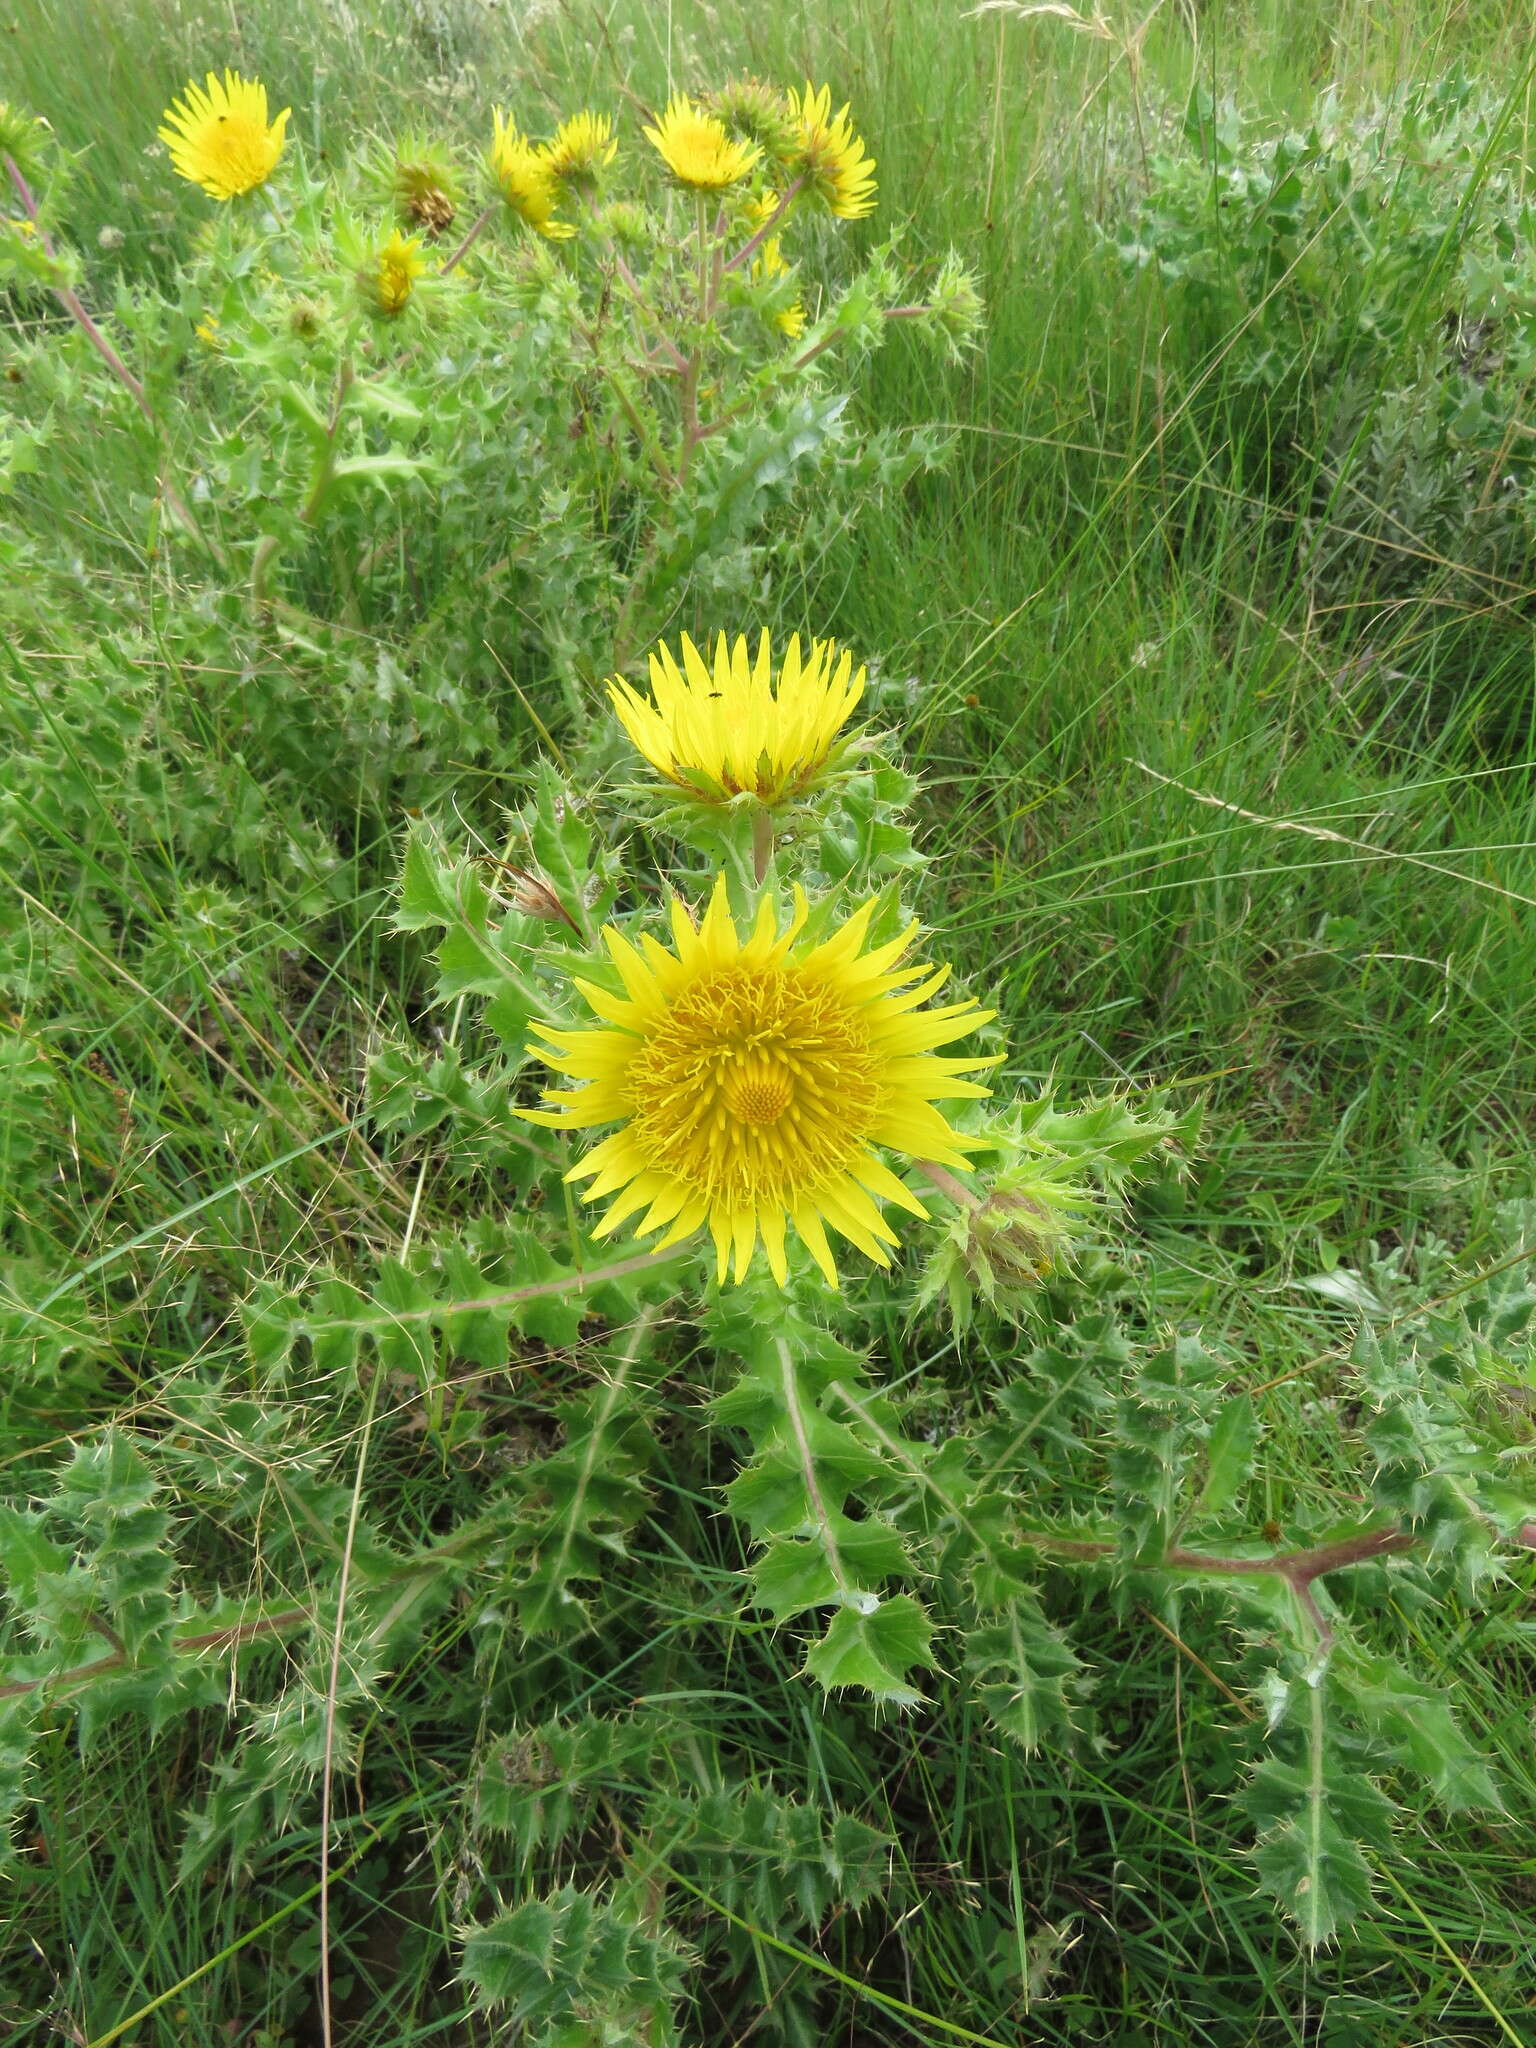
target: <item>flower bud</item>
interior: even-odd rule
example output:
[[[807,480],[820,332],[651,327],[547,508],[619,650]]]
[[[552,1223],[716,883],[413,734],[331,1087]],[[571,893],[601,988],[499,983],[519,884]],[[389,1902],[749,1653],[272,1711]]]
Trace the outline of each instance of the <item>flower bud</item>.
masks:
[[[928,311],[950,354],[957,361],[967,349],[975,346],[984,317],[984,304],[975,275],[952,251],[941,266],[928,297]]]
[[[946,1222],[919,1289],[919,1307],[944,1294],[954,1322],[963,1329],[972,1320],[977,1294],[994,1311],[1011,1316],[1026,1306],[1064,1257],[1078,1216],[1090,1199],[1079,1182],[1053,1164],[1006,1168],[984,1193],[961,1202]]]
[[[53,135],[47,120],[0,99],[0,157],[9,157],[23,178],[32,181],[38,180],[46,171]],[[10,197],[10,180],[4,182],[6,199]]]

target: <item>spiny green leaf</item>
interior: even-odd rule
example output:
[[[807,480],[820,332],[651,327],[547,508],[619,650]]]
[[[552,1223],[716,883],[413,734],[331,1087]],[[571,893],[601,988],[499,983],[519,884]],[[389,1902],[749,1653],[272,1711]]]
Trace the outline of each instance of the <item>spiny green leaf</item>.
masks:
[[[1443,1690],[1417,1678],[1387,1659],[1352,1654],[1335,1659],[1334,1679],[1368,1724],[1386,1736],[1406,1765],[1425,1779],[1447,1810],[1498,1809],[1502,1802],[1485,1762],[1457,1725],[1449,1697]]]
[[[1020,1594],[1011,1601],[1002,1619],[971,1631],[965,1642],[966,1667],[976,1681],[977,1696],[992,1722],[1028,1754],[1048,1742],[1067,1743],[1074,1733],[1072,1691],[1080,1685],[1084,1667],[1059,1630],[1050,1624],[1033,1599]]]
[[[58,1577],[68,1571],[70,1555],[50,1540],[44,1532],[44,1516],[35,1512],[0,1504],[0,1572],[11,1600],[20,1611],[29,1615],[36,1611],[40,1578]]]
[[[860,1605],[867,1589],[878,1589],[886,1577],[907,1575],[912,1563],[902,1536],[878,1519],[855,1521],[840,1513],[830,1516],[817,1535],[775,1535],[751,1567],[757,1605],[768,1610],[777,1623],[816,1606]]]
[[[1262,1886],[1295,1921],[1308,1947],[1323,1947],[1368,1907],[1372,1876],[1361,1845],[1384,1848],[1389,1840],[1391,1807],[1370,1780],[1324,1756],[1299,1767],[1272,1758],[1259,1765],[1244,1796],[1244,1805],[1261,1835],[1253,1855]]]
[[[919,1705],[924,1696],[905,1679],[913,1667],[935,1668],[931,1652],[932,1625],[923,1607],[911,1595],[899,1594],[861,1614],[845,1606],[834,1615],[823,1638],[809,1650],[804,1669],[828,1691],[861,1688],[879,1702],[903,1708]]]
[[[371,1332],[379,1360],[386,1370],[406,1374],[424,1390],[434,1387],[440,1377],[433,1336],[433,1297],[419,1277],[396,1259],[381,1260],[374,1299],[376,1312],[372,1319]]]
[[[782,1929],[800,1923],[819,1924],[839,1902],[856,1907],[880,1890],[892,1839],[848,1814],[789,1798],[758,1784],[711,1792],[696,1800],[676,1799],[657,1803],[656,1818],[679,1831],[675,1860],[694,1868],[714,1900],[757,1923]]]
[[[1194,1512],[1218,1515],[1230,1507],[1249,1475],[1259,1431],[1251,1397],[1241,1392],[1227,1400],[1216,1415],[1206,1446],[1206,1475]]]
[[[414,830],[407,841],[399,893],[394,920],[399,929],[410,930],[452,923],[458,912],[452,881],[456,870],[441,857],[436,837]]]
[[[530,2044],[575,2044],[580,2041],[668,2048],[677,2040],[673,2007],[683,1988],[686,1955],[671,1939],[650,1934],[612,1902],[569,1885],[547,1897],[528,1899],[472,1932],[465,1943],[462,1972],[480,2002],[493,2009]]]
[[[508,1591],[520,1628],[530,1636],[571,1636],[590,1626],[581,1588],[606,1580],[625,1553],[625,1538],[650,1505],[644,1481],[656,1454],[647,1401],[636,1380],[638,1345],[629,1345],[612,1360],[610,1379],[564,1405],[561,1411],[568,1437],[563,1448],[518,1470],[516,1485],[524,1506],[507,1539],[513,1569]]]
[[[676,1728],[660,1714],[639,1713],[623,1717],[585,1714],[511,1730],[489,1744],[472,1781],[473,1814],[479,1827],[512,1837],[521,1860],[528,1862],[539,1849],[557,1848],[585,1823],[597,1794],[617,1791],[637,1779],[654,1782],[656,1761]]]

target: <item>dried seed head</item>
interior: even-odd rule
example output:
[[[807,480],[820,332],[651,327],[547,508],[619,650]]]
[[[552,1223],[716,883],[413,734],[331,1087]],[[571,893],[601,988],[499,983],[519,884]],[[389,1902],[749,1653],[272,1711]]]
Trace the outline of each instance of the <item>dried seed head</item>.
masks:
[[[548,880],[539,874],[510,866],[507,871],[517,879],[511,896],[513,907],[524,915],[551,922],[562,922],[575,931],[581,929],[566,909]]]

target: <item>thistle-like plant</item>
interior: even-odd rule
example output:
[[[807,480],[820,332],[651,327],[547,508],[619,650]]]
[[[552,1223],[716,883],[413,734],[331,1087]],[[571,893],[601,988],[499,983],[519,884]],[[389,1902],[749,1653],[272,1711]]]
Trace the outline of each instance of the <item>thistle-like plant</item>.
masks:
[[[1158,1091],[1069,1106],[1009,1078],[1009,1048],[947,971],[909,964],[927,874],[912,854],[894,738],[870,733],[838,772],[744,818],[711,779],[713,727],[676,719],[671,803],[660,825],[643,789],[602,784],[618,735],[600,724],[563,774],[544,766],[499,858],[457,847],[429,820],[411,829],[395,920],[404,932],[433,934],[447,1043],[380,1047],[369,1086],[374,1142],[456,1188],[451,1223],[296,1291],[259,1289],[244,1306],[249,1383],[168,1391],[155,1432],[118,1426],[63,1465],[48,1496],[0,1515],[0,1566],[25,1644],[0,1681],[0,1785],[24,1808],[53,1715],[72,1705],[85,1743],[113,1720],[213,1710],[233,1659],[256,1705],[187,1822],[182,1869],[251,1862],[348,1768],[423,1640],[475,1639],[460,1690],[483,1733],[462,1819],[484,1870],[460,1962],[471,1997],[551,2044],[600,2023],[616,2039],[678,2040],[695,1948],[744,1968],[741,1928],[771,1913],[780,1939],[878,1891],[888,1844],[855,1815],[805,1806],[705,1732],[667,1678],[668,1639],[770,1635],[832,1711],[881,1725],[968,1697],[994,1740],[1070,1774],[1092,1743],[1096,1638],[1107,1616],[1137,1610],[1181,1638],[1207,1610],[1228,1629],[1228,1670],[1245,1685],[1238,1793],[1259,1881],[1317,1946],[1362,1910],[1392,1845],[1391,1784],[1410,1773],[1449,1811],[1499,1798],[1446,1690],[1412,1667],[1381,1615],[1457,1587],[1472,1597],[1536,1539],[1520,1461],[1496,1456],[1485,1410],[1490,1358],[1529,1360],[1535,1294],[1512,1261],[1490,1290],[1426,1312],[1389,1313],[1390,1276],[1360,1291],[1382,1309],[1350,1360],[1363,1413],[1362,1499],[1342,1520],[1298,1504],[1287,1528],[1258,1532],[1250,1496],[1266,1457],[1266,1392],[1251,1364],[1189,1330],[1120,1329],[1106,1241],[1127,1235],[1124,1194],[1137,1177],[1178,1171],[1197,1135],[1195,1103]],[[301,1434],[306,1388],[353,1407],[364,1442],[392,1416],[465,1483],[457,1517],[427,1529],[374,1523]],[[259,1596],[183,1591],[170,1500],[259,1532]],[[738,1533],[736,1562],[711,1565],[706,1603],[665,1568],[679,1473]],[[661,1704],[605,1713],[549,1693],[550,1655],[573,1647],[653,1674],[624,1688]],[[761,699],[762,677],[728,659],[715,672],[732,732]],[[922,1361],[945,1311],[966,1372],[948,1383]],[[628,856],[683,823],[665,884]],[[601,1244],[570,1195],[584,1182],[609,1205]],[[548,1392],[534,1428],[518,1421],[517,1389],[536,1375]],[[1509,1219],[1528,1254],[1533,1218]]]

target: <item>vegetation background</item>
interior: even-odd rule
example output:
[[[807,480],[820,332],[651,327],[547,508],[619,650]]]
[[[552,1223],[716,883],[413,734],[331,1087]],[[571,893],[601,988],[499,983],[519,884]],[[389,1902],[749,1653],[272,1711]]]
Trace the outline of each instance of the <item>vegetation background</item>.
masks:
[[[809,553],[787,530],[763,623],[835,633],[911,686],[908,734],[955,956],[1004,1016],[1020,1074],[1077,1088],[1172,1077],[1208,1095],[1207,1146],[1192,1180],[1148,1197],[1132,1262],[1149,1314],[1188,1314],[1251,1366],[1291,1469],[1270,1467],[1258,1519],[1328,1491],[1351,1301],[1340,1278],[1382,1257],[1447,1286],[1508,1256],[1507,1203],[1529,1195],[1536,1082],[1536,696],[1529,556],[1474,575],[1409,536],[1421,574],[1383,579],[1380,549],[1321,577],[1307,509],[1333,484],[1324,432],[1282,478],[1244,360],[1245,317],[1215,331],[1113,255],[1196,88],[1279,127],[1462,72],[1498,111],[1500,161],[1522,186],[1536,157],[1529,8],[1520,0],[1195,0],[1097,17],[886,0],[833,5],[344,0],[10,0],[0,11],[0,92],[41,112],[81,162],[69,212],[96,306],[169,270],[206,209],[149,144],[183,80],[225,62],[265,79],[308,150],[339,152],[408,121],[478,149],[493,98],[541,129],[577,105],[632,107],[732,72],[833,82],[879,162],[880,218],[908,222],[907,256],[958,248],[981,274],[990,316],[976,355],[954,368],[894,336],[855,401],[864,424],[954,423],[950,465],[845,514]],[[59,1372],[8,1380],[1,1448],[20,1496],[108,1419],[158,1414],[188,1366],[239,1353],[229,1311],[264,1277],[290,1286],[349,1242],[397,1241],[414,1185],[349,1133],[368,1051],[421,1028],[424,974],[387,922],[401,826],[384,762],[269,809],[259,775],[230,779],[250,740],[245,682],[153,654],[168,572],[155,535],[125,518],[112,447],[84,409],[53,436],[45,466],[5,477],[13,579],[46,562],[70,600],[3,598],[5,694],[7,1106],[0,1155],[13,1180],[12,1285],[58,1291]],[[1397,1617],[1499,1772],[1502,1812],[1454,1819],[1406,1799],[1370,1908],[1334,1948],[1308,1957],[1256,1892],[1223,1758],[1241,1684],[1139,1612],[1115,1620],[1095,1706],[1109,1746],[1088,1761],[1011,1756],[963,1709],[871,1730],[855,1709],[814,1704],[788,1652],[757,1638],[739,1691],[709,1700],[721,1736],[894,1837],[896,1881],[879,1913],[804,1950],[826,2041],[1536,2043],[1532,1571],[1486,1597]],[[83,1761],[61,1716],[0,1962],[0,2042],[312,2042],[318,1807],[244,1876],[177,1878],[185,1814],[213,1768],[201,1721],[156,1740],[113,1727]],[[445,1818],[471,1753],[445,1692],[464,1681],[446,1622],[383,1688],[370,1737],[370,1828],[350,1843],[335,1919],[344,2037],[376,2045],[494,2038],[451,1975],[472,1863]],[[138,701],[174,735],[174,769],[107,803],[99,726],[70,712],[135,629]],[[781,2039],[755,1967],[777,1934],[750,1908],[742,1967],[707,1991],[698,2039]],[[554,1651],[562,1697],[620,1698],[624,1675],[597,1639]],[[530,724],[501,758],[464,769],[467,805],[516,798],[540,734]],[[655,1568],[723,1582],[734,1562],[701,1493],[693,1542]],[[446,1481],[401,1437],[392,1475],[430,1524]],[[304,1417],[346,1481],[357,1418],[339,1402]],[[1391,346],[1423,351],[1448,314],[1429,291]]]

